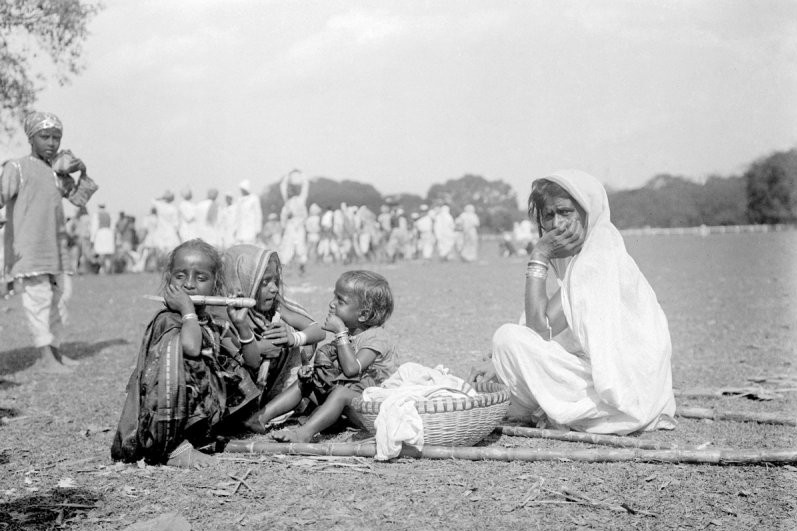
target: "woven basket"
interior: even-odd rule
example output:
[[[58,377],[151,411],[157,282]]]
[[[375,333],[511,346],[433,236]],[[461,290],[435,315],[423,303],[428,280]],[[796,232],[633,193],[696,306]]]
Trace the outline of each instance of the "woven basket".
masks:
[[[472,397],[446,397],[420,401],[416,402],[416,408],[420,415],[424,428],[424,444],[440,446],[471,446],[488,436],[506,415],[509,404],[510,393],[504,385],[492,382],[486,383],[478,382],[472,385],[479,395]],[[379,412],[381,402],[373,401],[365,401],[357,398],[352,401],[350,410],[370,433],[375,433],[374,422]]]

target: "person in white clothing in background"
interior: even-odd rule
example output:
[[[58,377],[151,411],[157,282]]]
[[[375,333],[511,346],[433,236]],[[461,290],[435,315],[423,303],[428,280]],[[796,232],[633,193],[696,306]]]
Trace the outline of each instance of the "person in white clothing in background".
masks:
[[[242,196],[238,199],[234,237],[237,244],[255,244],[257,240],[263,225],[263,220],[262,209],[259,196],[252,194],[250,181],[248,179],[241,182],[239,188]]]

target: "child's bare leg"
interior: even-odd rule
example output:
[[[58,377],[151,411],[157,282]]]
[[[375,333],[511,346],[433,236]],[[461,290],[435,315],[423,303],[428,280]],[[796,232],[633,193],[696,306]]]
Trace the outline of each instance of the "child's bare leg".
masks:
[[[204,468],[212,465],[216,463],[216,459],[195,449],[188,441],[184,441],[171,453],[167,462],[167,466],[174,466],[184,468]]]
[[[327,398],[312,414],[306,423],[302,426],[293,430],[281,430],[272,434],[273,438],[279,441],[288,442],[307,442],[311,441],[314,435],[333,425],[341,416],[345,407],[350,406],[351,400],[361,394],[344,387],[335,387]]]
[[[295,382],[269,402],[260,410],[258,410],[248,419],[243,423],[247,428],[256,433],[265,433],[266,429],[265,426],[272,419],[289,412],[296,408],[301,402],[303,396],[298,382]]]
[[[39,347],[40,355],[40,359],[31,367],[35,370],[47,373],[58,374],[64,374],[73,372],[73,368],[62,363],[60,359],[55,354],[50,346]]]

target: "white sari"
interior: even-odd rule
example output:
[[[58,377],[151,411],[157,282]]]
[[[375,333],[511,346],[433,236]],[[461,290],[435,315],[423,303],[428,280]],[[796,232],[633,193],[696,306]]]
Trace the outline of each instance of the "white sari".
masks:
[[[626,250],[621,236],[610,220],[608,200],[603,186],[592,176],[576,170],[565,170],[546,177],[564,188],[587,213],[587,235],[581,251],[573,257],[552,260],[552,268],[561,287],[562,304],[568,327],[551,341],[546,341],[521,321],[521,325],[507,324],[499,328],[493,337],[493,362],[499,376],[510,388],[515,414],[530,416],[536,421],[587,432],[624,434],[642,430],[673,429],[675,409],[670,365],[671,345],[667,320],[650,285]]]

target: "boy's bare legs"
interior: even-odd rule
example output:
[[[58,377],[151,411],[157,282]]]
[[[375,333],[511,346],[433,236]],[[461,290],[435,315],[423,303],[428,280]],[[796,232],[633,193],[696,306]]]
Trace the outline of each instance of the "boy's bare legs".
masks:
[[[63,374],[70,373],[74,370],[72,368],[61,363],[60,359],[56,357],[50,346],[42,346],[44,347],[39,347],[40,357],[34,364],[31,369],[45,373],[58,374]]]
[[[314,435],[333,425],[341,416],[345,408],[350,404],[352,399],[360,396],[360,393],[356,392],[344,387],[335,387],[327,398],[312,414],[306,423],[302,426],[296,429],[290,430],[281,430],[272,434],[272,437],[276,440],[286,442],[310,442]]]
[[[293,410],[299,406],[303,397],[298,380],[265,405],[261,410],[258,410],[243,423],[246,428],[256,433],[265,433],[266,429],[266,424],[271,420],[277,417]]]
[[[59,362],[65,366],[70,367],[80,365],[80,362],[66,356],[61,353],[59,348],[54,346],[50,345],[50,348],[54,356]]]

